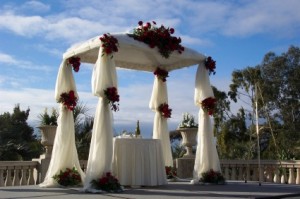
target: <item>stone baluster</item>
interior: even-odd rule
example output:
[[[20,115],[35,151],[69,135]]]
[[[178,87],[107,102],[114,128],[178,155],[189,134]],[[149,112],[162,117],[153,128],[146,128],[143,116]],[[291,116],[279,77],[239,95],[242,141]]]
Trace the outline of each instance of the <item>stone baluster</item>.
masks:
[[[286,184],[287,181],[285,180],[287,179],[286,174],[286,168],[281,168],[283,169],[283,173],[281,174],[281,178],[280,183],[282,184]]]
[[[273,182],[273,168],[271,166],[267,166],[266,169],[266,181],[269,182]]]
[[[15,167],[14,172],[13,180],[12,185],[15,186],[20,186],[20,176],[19,178],[20,170],[19,169]]]
[[[260,180],[262,182],[266,181],[265,180],[265,178],[264,171],[265,173],[264,169],[264,165],[262,165],[260,166],[262,167],[258,168],[258,173],[259,177],[258,180]]]
[[[294,171],[294,168],[289,168],[289,175],[288,184],[295,184],[296,183]]]
[[[281,182],[279,169],[277,168],[274,169],[274,173],[273,182],[276,183],[280,183]]]
[[[5,182],[5,186],[11,186],[12,184],[11,173],[11,169],[9,168],[7,168],[7,173]]]
[[[232,166],[231,178],[229,179],[233,180],[236,180],[236,171],[237,169],[236,164],[233,168]]]
[[[253,167],[253,173],[252,180],[254,181],[258,181],[258,167],[254,166],[256,167]]]
[[[21,179],[20,184],[23,185],[27,185],[26,178],[27,168],[22,167],[21,172]]]
[[[225,163],[224,168],[225,166],[224,170],[225,168],[225,172],[224,176],[226,180],[230,179],[229,176],[229,165],[226,165]]]
[[[4,185],[4,175],[3,177],[4,174],[3,169],[0,169],[0,187],[3,187]]]
[[[244,169],[243,165],[240,165],[238,168],[238,180],[244,180],[244,176],[243,178],[244,174],[243,176],[244,172],[243,173]]]
[[[31,166],[29,169],[29,175],[27,183],[27,185],[34,185],[35,183],[33,174],[34,172],[33,173],[33,169]]]
[[[246,175],[245,182],[247,182],[251,180],[250,167],[249,163],[246,168]]]
[[[300,168],[297,168],[296,171],[296,184],[300,184]]]

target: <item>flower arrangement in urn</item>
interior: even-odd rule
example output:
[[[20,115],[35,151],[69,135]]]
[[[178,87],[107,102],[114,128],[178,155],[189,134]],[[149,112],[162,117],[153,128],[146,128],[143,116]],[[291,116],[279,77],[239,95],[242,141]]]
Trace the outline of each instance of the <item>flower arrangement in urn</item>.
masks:
[[[179,125],[178,128],[198,128],[198,124],[195,121],[195,120],[194,116],[188,113],[184,113],[183,116],[182,120]]]
[[[38,116],[38,117],[40,121],[40,125],[46,125],[57,126],[57,125],[58,111],[57,113],[56,109],[52,108],[52,111],[51,116],[48,112],[48,110],[49,109],[45,108],[44,112]]]
[[[180,131],[182,138],[182,146],[184,146],[186,151],[186,152],[183,156],[183,158],[194,158],[195,156],[193,153],[193,146],[197,145],[196,138],[198,130],[198,125],[195,121],[195,120],[194,116],[188,113],[184,113],[183,116],[183,118],[181,122],[178,127],[178,131]]]

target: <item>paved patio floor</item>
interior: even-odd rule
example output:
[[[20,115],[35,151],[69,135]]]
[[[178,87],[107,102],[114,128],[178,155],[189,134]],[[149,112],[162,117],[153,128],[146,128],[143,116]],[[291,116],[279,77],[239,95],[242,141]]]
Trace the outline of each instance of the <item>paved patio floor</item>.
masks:
[[[238,182],[229,182],[225,185],[192,185],[187,182],[170,182],[168,185],[156,187],[143,187],[134,189],[126,187],[124,192],[116,194],[106,193],[108,194],[99,194],[85,193],[81,191],[81,188],[41,188],[37,186],[1,187],[0,188],[0,199],[38,199],[40,198],[47,199],[102,199],[106,198],[110,199],[160,199],[158,198],[167,199],[171,198],[174,199],[182,199],[186,198],[193,199],[205,198],[212,199],[231,198],[235,199],[242,198],[290,198],[288,199],[300,198],[300,185],[270,184],[264,183],[260,186],[256,183],[252,182],[248,183]]]

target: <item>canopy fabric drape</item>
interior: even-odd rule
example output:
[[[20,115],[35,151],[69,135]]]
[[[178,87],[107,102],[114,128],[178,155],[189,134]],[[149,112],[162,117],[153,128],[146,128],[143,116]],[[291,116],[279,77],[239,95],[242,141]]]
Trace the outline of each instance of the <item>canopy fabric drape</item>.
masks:
[[[197,71],[195,85],[195,92],[194,99],[196,106],[199,106],[198,131],[197,145],[195,162],[193,176],[193,182],[198,182],[203,172],[206,172],[212,169],[215,171],[221,171],[219,159],[214,140],[213,135],[213,127],[210,116],[202,109],[201,105],[201,101],[209,97],[214,97],[213,91],[210,83],[209,76],[208,72],[204,64],[199,64]]]
[[[52,154],[49,166],[43,183],[40,184],[41,187],[55,187],[60,185],[53,179],[53,175],[59,174],[60,170],[64,170],[67,168],[73,169],[71,168],[75,167],[81,176],[81,179],[84,180],[84,174],[81,168],[79,163],[77,151],[75,143],[75,130],[74,123],[73,112],[69,110],[61,104],[59,111],[59,116],[57,121],[58,125],[54,142]],[[77,93],[71,66],[67,65],[66,60],[63,61],[60,67],[56,83],[55,97],[57,101],[60,98],[60,94],[64,92],[68,92],[72,89],[77,97]]]
[[[89,191],[95,191],[91,186],[90,182],[95,179],[99,179],[103,174],[107,172],[111,172],[112,166],[113,144],[113,125],[112,112],[108,102],[105,98],[104,91],[109,87],[117,87],[117,83],[116,70],[115,66],[114,59],[106,55],[102,55],[102,48],[100,47],[99,51],[99,55],[93,70],[92,82],[92,91],[94,95],[99,97],[98,105],[97,106],[95,115],[90,148],[88,161],[87,165],[86,176],[84,183],[84,190]]]
[[[153,72],[158,66],[162,69],[169,71],[199,64],[195,84],[195,95],[194,99],[196,104],[200,108],[199,113],[198,143],[194,171],[194,180],[199,180],[201,173],[211,169],[216,171],[220,171],[220,165],[218,156],[213,138],[213,130],[211,120],[208,114],[202,110],[200,102],[208,97],[213,97],[213,93],[209,80],[209,76],[204,64],[207,57],[191,49],[187,48],[181,53],[173,52],[168,59],[162,57],[157,48],[150,48],[144,43],[133,39],[126,34],[112,34],[118,41],[119,46],[118,51],[113,54],[113,57],[102,52],[102,43],[98,36],[87,41],[72,47],[63,54],[63,61],[60,66],[56,82],[55,93],[55,100],[59,101],[61,94],[73,90],[76,97],[78,98],[77,91],[72,71],[72,67],[68,64],[68,58],[78,56],[83,63],[95,63],[93,71],[91,84],[92,88],[92,93],[99,98],[95,113],[93,130],[86,173],[85,177],[80,167],[77,152],[75,145],[75,134],[73,113],[61,104],[59,114],[58,125],[49,168],[45,180],[40,186],[46,187],[59,186],[52,177],[60,172],[59,171],[68,168],[76,167],[83,181],[85,191],[100,192],[91,188],[90,182],[101,177],[105,173],[111,171],[112,167],[113,145],[113,117],[111,108],[106,98],[104,91],[108,88],[113,87],[117,88],[117,81],[116,66],[123,68],[130,69]],[[167,119],[163,117],[159,110],[159,106],[164,103],[168,103],[167,84],[155,76],[152,93],[149,105],[150,109],[155,112],[153,130],[153,138],[162,140],[161,141],[165,166],[173,166],[173,164]]]
[[[170,141],[169,134],[167,119],[163,117],[160,113],[158,109],[161,104],[164,103],[168,103],[167,87],[166,83],[161,80],[156,76],[155,76],[153,88],[149,106],[151,110],[155,111],[154,123],[153,128],[153,139],[160,139],[161,141],[165,166],[173,166],[173,161],[172,157]]]

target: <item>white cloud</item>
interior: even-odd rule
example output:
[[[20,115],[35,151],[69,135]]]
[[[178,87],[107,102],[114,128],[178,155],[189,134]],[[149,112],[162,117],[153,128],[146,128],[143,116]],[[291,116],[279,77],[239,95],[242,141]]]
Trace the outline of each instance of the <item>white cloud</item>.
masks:
[[[275,33],[278,35],[283,35],[298,34],[300,27],[300,15],[299,11],[300,3],[299,1],[291,0],[284,1],[276,0],[259,0],[255,1],[250,1],[246,4],[243,5],[232,11],[232,14],[228,17],[227,21],[222,28],[224,33],[228,35],[235,36],[245,36],[263,33],[264,34],[271,33]]]
[[[5,12],[7,13],[2,13],[0,16],[0,29],[5,29],[14,32],[15,34],[27,37],[31,37],[44,31],[45,31],[45,24],[46,26],[47,22],[45,19],[40,16],[28,16],[14,15],[16,14],[9,12]]]
[[[19,9],[26,10],[33,12],[33,11],[35,12],[44,13],[50,10],[50,5],[42,3],[42,2],[35,0],[31,0],[33,1],[28,1],[23,4]]]
[[[84,40],[105,32],[117,32],[126,31],[137,25],[138,20],[150,21],[155,20],[159,24],[163,23],[167,26],[173,27],[177,29],[181,29],[182,34],[187,38],[188,42],[196,41],[200,44],[204,42],[199,39],[199,34],[207,33],[222,34],[233,36],[246,36],[263,33],[267,34],[272,32],[285,35],[299,33],[300,23],[300,15],[298,9],[300,6],[300,2],[296,0],[289,0],[285,1],[275,0],[261,0],[237,2],[235,1],[194,1],[190,0],[182,1],[174,1],[166,0],[162,2],[154,1],[148,2],[133,0],[126,0],[122,1],[110,1],[106,2],[100,1],[75,1],[67,1],[61,4],[67,7],[63,13],[52,13],[43,17],[38,15],[32,16],[17,14],[11,9],[3,9],[0,15],[0,29],[8,30],[22,36],[29,37],[38,35],[42,35],[51,40],[58,39],[62,39],[70,43],[77,41]],[[29,1],[22,5],[25,7],[32,6],[32,9],[50,9],[48,5],[42,3],[37,1]]]
[[[15,59],[10,55],[4,53],[0,53],[0,63],[9,64],[14,64],[14,65],[18,64],[18,61]]]
[[[12,65],[18,68],[30,70],[34,70],[39,71],[49,72],[53,70],[50,66],[44,65],[37,65],[31,62],[26,60],[22,60],[18,59],[11,55],[3,53],[0,53],[0,63],[6,64],[8,65]]]

